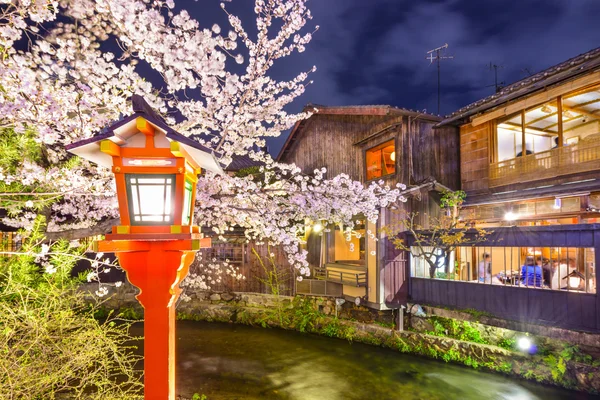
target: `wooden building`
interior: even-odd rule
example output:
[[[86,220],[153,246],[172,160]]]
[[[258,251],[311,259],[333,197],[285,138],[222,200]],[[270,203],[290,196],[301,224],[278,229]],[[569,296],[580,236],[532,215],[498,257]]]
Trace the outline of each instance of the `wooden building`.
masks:
[[[460,187],[468,194],[463,217],[476,220],[480,226],[492,228],[494,240],[488,240],[477,247],[458,249],[456,269],[448,281],[427,278],[423,272],[422,262],[416,259],[411,266],[411,296],[413,301],[487,311],[512,319],[545,323],[567,328],[600,332],[600,298],[597,293],[599,252],[600,182],[600,49],[595,49],[508,86],[497,93],[460,109],[442,121],[437,127],[457,127],[460,137]]]
[[[389,106],[351,106],[333,107],[310,105],[306,107],[314,113],[311,117],[296,124],[278,156],[279,161],[296,164],[306,175],[318,168],[327,167],[326,179],[344,173],[368,186],[369,182],[382,180],[391,187],[401,182],[408,186],[409,201],[403,205],[405,212],[418,211],[422,214],[438,214],[440,192],[449,188],[455,190],[459,187],[458,164],[458,135],[455,127],[432,129],[442,119],[432,115]],[[307,247],[313,279],[305,279],[296,285],[298,293],[321,295],[344,296],[351,301],[357,300],[375,309],[396,308],[407,301],[406,254],[395,250],[380,231],[381,227],[391,222],[398,214],[387,209],[381,211],[380,220],[374,224],[361,217],[356,218],[355,234],[349,237],[336,226],[325,227],[324,231],[308,230]],[[377,240],[369,232],[376,234]]]

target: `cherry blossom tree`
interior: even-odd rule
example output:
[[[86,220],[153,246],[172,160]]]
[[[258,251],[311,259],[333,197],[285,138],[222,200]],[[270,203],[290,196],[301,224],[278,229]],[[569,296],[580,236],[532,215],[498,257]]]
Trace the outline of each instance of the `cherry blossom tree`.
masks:
[[[400,190],[375,183],[368,187],[345,176],[327,177],[325,169],[303,172],[296,166],[275,162],[267,152],[252,150],[264,146],[266,137],[276,137],[300,120],[311,116],[308,112],[289,114],[284,108],[303,93],[315,68],[300,72],[287,81],[278,81],[269,76],[277,60],[303,51],[319,26],[308,27],[312,17],[305,0],[255,0],[256,34],[249,34],[242,21],[221,4],[229,23],[227,31],[218,25],[203,27],[184,10],[176,12],[173,0],[0,0],[0,156],[0,207],[9,212],[3,223],[28,229],[40,213],[47,217],[47,238],[75,239],[106,232],[108,227],[118,223],[114,183],[110,171],[70,156],[63,148],[66,144],[92,136],[121,116],[132,112],[128,99],[138,93],[177,130],[214,150],[223,166],[229,164],[234,156],[247,155],[263,164],[258,174],[242,177],[203,175],[198,184],[196,222],[223,236],[235,226],[245,228],[246,239],[284,246],[291,264],[303,275],[309,275],[306,253],[300,247],[306,221],[322,221],[352,227],[352,215],[361,214],[376,221],[379,208],[404,199]],[[162,76],[162,83],[150,82],[140,72],[141,62]]]

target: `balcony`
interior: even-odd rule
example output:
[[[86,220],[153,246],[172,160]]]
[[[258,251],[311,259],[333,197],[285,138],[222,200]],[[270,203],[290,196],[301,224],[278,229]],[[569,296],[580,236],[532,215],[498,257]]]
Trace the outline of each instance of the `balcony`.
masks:
[[[330,282],[334,282],[357,287],[365,287],[367,284],[367,268],[351,265],[336,264],[326,264],[324,268],[315,268],[314,273],[317,279],[325,280]]]
[[[561,176],[600,170],[600,139],[579,141],[579,143],[529,155],[491,164],[489,172],[489,187],[495,187],[541,180],[553,178]]]

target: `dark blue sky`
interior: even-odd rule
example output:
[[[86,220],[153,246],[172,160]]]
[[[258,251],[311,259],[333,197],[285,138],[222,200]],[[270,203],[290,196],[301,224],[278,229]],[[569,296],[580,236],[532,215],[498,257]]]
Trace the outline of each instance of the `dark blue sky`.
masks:
[[[290,107],[290,111],[300,111],[307,102],[328,105],[373,104],[386,104],[431,112],[437,112],[437,69],[425,59],[427,50],[449,43],[448,55],[453,55],[455,59],[442,61],[441,114],[446,114],[494,92],[494,73],[489,68],[490,62],[504,67],[499,70],[499,80],[511,83],[579,54],[600,46],[600,0],[311,0],[308,4],[315,18],[307,24],[312,29],[316,25],[321,26],[305,52],[280,61],[273,71],[274,78],[288,79],[316,64],[318,70],[311,76],[315,83]],[[218,22],[225,31],[228,27],[219,0],[178,0],[176,8],[185,8],[205,27]],[[231,12],[239,16],[247,27],[254,25],[253,0],[233,0],[225,3]],[[287,134],[269,141],[271,153],[277,154]]]

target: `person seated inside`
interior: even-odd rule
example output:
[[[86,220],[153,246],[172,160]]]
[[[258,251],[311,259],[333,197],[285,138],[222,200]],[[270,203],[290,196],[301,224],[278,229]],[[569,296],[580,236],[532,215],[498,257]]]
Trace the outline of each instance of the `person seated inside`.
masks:
[[[540,259],[541,263],[543,278],[543,283],[545,287],[551,287],[552,285],[553,268],[551,264],[549,259],[545,257],[544,257]]]
[[[552,149],[557,148],[558,146],[558,141],[559,139],[557,135],[555,138],[554,136],[554,145],[553,143]]]
[[[543,278],[542,267],[536,264],[533,256],[527,256],[525,262],[521,270],[521,283],[526,286],[535,287],[542,287]]]
[[[526,149],[525,154],[525,155],[529,155],[533,154],[531,150]],[[522,152],[523,151],[521,151],[517,153],[516,157],[521,157],[523,155]]]
[[[482,259],[479,263],[478,267],[479,277],[479,282],[487,283],[491,283],[491,258],[489,253],[483,253]]]

